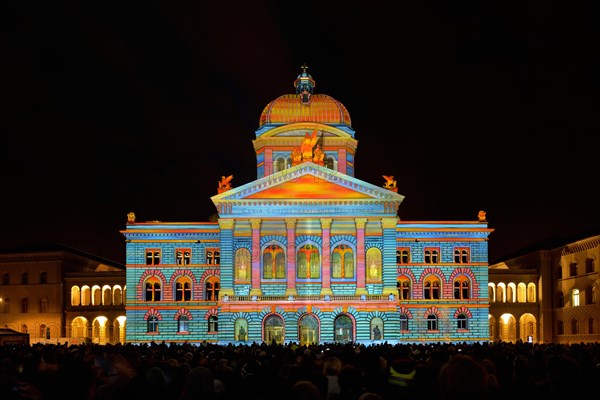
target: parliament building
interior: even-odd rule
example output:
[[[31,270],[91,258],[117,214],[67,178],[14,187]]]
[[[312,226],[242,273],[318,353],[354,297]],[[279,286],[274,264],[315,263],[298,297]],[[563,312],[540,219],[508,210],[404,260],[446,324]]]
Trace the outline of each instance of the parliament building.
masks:
[[[373,184],[356,178],[354,164],[358,144],[346,106],[331,96],[315,92],[315,81],[304,66],[294,83],[295,93],[281,95],[264,107],[252,144],[256,154],[257,180],[236,186],[232,185],[232,176],[222,177],[213,196],[216,216],[205,222],[139,222],[131,211],[123,233],[126,244],[126,341],[131,343],[172,342],[236,344],[250,342],[311,344],[333,342],[374,343],[481,342],[490,341],[488,285],[488,237],[494,229],[488,228],[485,211],[474,210],[472,221],[403,221],[398,212],[403,200],[393,176],[383,176],[384,183]]]

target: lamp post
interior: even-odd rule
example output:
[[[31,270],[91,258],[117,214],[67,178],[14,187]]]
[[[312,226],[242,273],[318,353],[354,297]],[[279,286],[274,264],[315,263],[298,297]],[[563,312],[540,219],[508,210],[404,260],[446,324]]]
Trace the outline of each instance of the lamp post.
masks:
[[[2,305],[3,300],[0,296],[0,329],[2,329],[1,319],[3,311],[3,303]]]

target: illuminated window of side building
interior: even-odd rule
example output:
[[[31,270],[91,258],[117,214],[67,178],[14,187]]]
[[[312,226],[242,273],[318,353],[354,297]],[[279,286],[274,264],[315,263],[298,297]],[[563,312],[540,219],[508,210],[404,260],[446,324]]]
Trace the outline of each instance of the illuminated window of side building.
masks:
[[[401,300],[409,300],[411,297],[411,281],[409,277],[405,276],[400,276],[397,281],[397,285],[399,298]]]
[[[177,249],[176,252],[176,264],[179,265],[189,265],[191,262],[191,250],[189,249]]]
[[[439,248],[425,248],[424,251],[424,262],[427,264],[438,264],[439,262]]]
[[[396,263],[399,264],[406,264],[410,263],[410,248],[397,248],[396,253]]]
[[[160,265],[161,253],[159,249],[147,249],[146,252],[146,265]]]
[[[213,248],[210,248],[206,249],[205,254],[206,264],[213,265],[219,265],[220,263],[220,250],[218,249]]]
[[[175,301],[192,301],[192,283],[191,279],[187,276],[180,276],[175,283]]]
[[[423,298],[429,300],[436,299],[440,299],[440,291],[441,285],[440,280],[437,276],[431,275],[425,279],[424,284],[424,288]]]
[[[145,280],[145,301],[160,301],[162,292],[161,282],[159,278],[155,276],[152,276]]]
[[[470,249],[468,248],[456,248],[454,251],[454,263],[461,264],[466,264],[470,262]]]
[[[471,299],[470,292],[470,282],[469,278],[463,275],[459,275],[454,279],[453,288],[453,293],[454,299]]]
[[[205,287],[205,300],[212,301],[217,301],[219,297],[220,285],[219,278],[215,276],[211,276],[206,280]]]

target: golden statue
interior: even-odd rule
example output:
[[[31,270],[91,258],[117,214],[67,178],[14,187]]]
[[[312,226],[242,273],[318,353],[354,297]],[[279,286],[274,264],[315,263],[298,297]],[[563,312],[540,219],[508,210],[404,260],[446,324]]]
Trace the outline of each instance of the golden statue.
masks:
[[[482,210],[478,212],[478,218],[479,222],[486,222],[486,212]]]
[[[136,217],[134,212],[129,212],[127,215],[127,222],[130,223],[135,223],[135,221]]]
[[[387,189],[396,188],[396,180],[394,180],[394,176],[389,176],[383,175],[383,176],[386,181],[383,187]]]
[[[219,191],[225,191],[231,189],[231,185],[230,183],[233,178],[233,175],[231,175],[227,177],[223,176],[221,177],[221,181],[219,182],[218,187]]]
[[[307,131],[305,137],[300,147],[301,152],[303,161],[311,161],[313,158],[313,149],[318,140],[317,135],[317,130],[315,129],[310,137]]]
[[[301,162],[302,160],[302,154],[301,150],[299,146],[295,146],[292,152],[291,156],[292,160],[292,164],[295,165]]]
[[[314,152],[313,158],[313,162],[323,165],[324,161],[324,157],[325,155],[321,148],[319,144],[317,144],[317,145]]]

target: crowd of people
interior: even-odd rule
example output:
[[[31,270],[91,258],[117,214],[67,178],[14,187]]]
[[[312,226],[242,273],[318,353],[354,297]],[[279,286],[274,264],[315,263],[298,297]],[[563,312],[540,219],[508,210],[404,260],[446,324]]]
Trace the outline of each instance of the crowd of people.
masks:
[[[600,377],[600,343],[581,343],[572,345],[493,342],[476,343],[396,344],[383,343],[373,344],[334,343],[304,346],[295,343],[277,344],[262,343],[221,345],[208,343],[184,344],[152,342],[144,345],[44,344],[0,347],[0,399],[125,400],[138,399],[171,400],[232,400],[236,399],[261,400],[332,400],[491,399],[530,399],[537,395],[552,399],[565,398],[575,393],[586,393]]]

